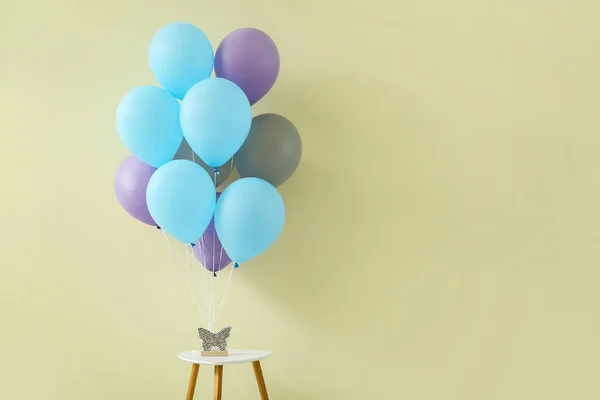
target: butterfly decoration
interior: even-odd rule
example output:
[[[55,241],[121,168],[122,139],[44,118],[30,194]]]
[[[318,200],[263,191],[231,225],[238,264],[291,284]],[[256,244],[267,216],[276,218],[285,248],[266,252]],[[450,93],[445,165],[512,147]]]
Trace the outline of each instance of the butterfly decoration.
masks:
[[[202,341],[202,345],[203,351],[211,351],[215,346],[221,351],[226,351],[227,347],[227,339],[229,338],[232,327],[227,327],[216,333],[213,333],[206,329],[202,328],[198,328],[199,337]]]

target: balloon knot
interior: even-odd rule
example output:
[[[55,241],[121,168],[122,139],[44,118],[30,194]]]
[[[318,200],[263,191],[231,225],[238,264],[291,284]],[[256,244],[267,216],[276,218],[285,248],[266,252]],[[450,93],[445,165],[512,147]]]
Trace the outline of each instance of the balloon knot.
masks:
[[[239,268],[239,265],[236,261],[234,264],[234,268]]]
[[[157,225],[156,228],[159,230],[161,230],[161,227]]]
[[[196,244],[194,243],[190,243],[190,245],[192,248],[196,246]]]
[[[217,276],[216,272],[213,272],[213,277],[217,277]]]
[[[220,172],[218,168],[216,167],[215,166],[213,172],[218,175],[220,174]]]

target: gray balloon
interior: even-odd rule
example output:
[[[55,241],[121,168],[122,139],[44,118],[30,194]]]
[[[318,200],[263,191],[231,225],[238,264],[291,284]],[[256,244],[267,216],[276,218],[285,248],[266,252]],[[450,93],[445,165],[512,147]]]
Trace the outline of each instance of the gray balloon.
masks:
[[[300,162],[302,151],[302,142],[297,129],[291,122],[281,115],[269,113],[254,117],[248,137],[234,158],[234,162],[241,177],[257,177],[265,180],[276,187],[280,185],[292,176]]]
[[[215,176],[214,172],[214,168],[209,166],[203,162],[197,154],[195,154],[187,142],[184,138],[177,152],[173,158],[173,160],[183,159],[187,160],[191,160],[202,167],[206,170],[214,183]],[[232,168],[232,163],[230,158],[223,166],[218,167],[219,172],[216,176],[216,186],[220,186],[224,182],[227,180],[230,175]]]

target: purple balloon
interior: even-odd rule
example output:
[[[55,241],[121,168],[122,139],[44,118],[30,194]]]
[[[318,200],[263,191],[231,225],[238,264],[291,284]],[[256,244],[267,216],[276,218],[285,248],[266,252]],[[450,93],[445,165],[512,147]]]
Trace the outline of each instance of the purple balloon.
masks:
[[[131,155],[122,162],[117,170],[114,181],[114,188],[118,201],[129,214],[140,221],[151,226],[157,226],[149,212],[146,201],[146,191],[148,183],[156,168],[147,164],[135,156]]]
[[[222,270],[231,263],[231,260],[223,248],[216,232],[213,217],[204,233],[193,248],[193,252],[195,257],[208,271],[215,272]],[[217,191],[217,201],[221,194],[221,193]]]
[[[235,31],[226,36],[217,49],[215,56],[215,76],[227,79],[237,84],[245,93],[251,105],[260,100],[273,86],[278,76],[280,65],[279,53],[273,40],[266,33],[254,28],[243,28]]]

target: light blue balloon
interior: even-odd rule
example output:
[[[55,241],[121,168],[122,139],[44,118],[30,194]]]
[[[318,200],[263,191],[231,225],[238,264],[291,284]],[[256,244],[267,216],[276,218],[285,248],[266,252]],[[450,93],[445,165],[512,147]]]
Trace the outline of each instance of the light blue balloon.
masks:
[[[246,262],[263,252],[273,244],[280,234],[283,228],[285,219],[285,209],[283,200],[276,188],[262,179],[249,177],[237,180],[224,190],[220,197],[215,210],[215,228],[223,247],[231,259],[236,262]]]
[[[179,102],[170,94],[161,88],[150,86],[134,88],[125,95],[118,106],[116,113],[116,125],[121,139],[133,154],[148,164],[157,168],[171,160],[178,150],[183,138],[179,120],[180,108]]]
[[[214,62],[214,54],[210,41],[202,31],[194,25],[183,22],[177,22],[166,25],[156,32],[151,42],[149,50],[149,62],[151,70],[158,82],[167,90],[179,99],[183,99],[187,91],[195,84],[211,75]]]
[[[214,167],[221,166],[238,151],[248,136],[252,120],[252,114],[250,104],[244,92],[233,82],[220,78],[211,78],[199,82],[190,89],[184,98],[181,107],[180,121],[183,133],[189,145],[200,158],[208,165]]]
[[[152,217],[163,230],[182,242],[188,244],[193,243],[200,238],[206,229],[214,213],[216,200],[215,188],[209,175],[200,165],[188,160],[175,160],[167,163],[154,172],[148,184],[146,195],[147,206]]]

